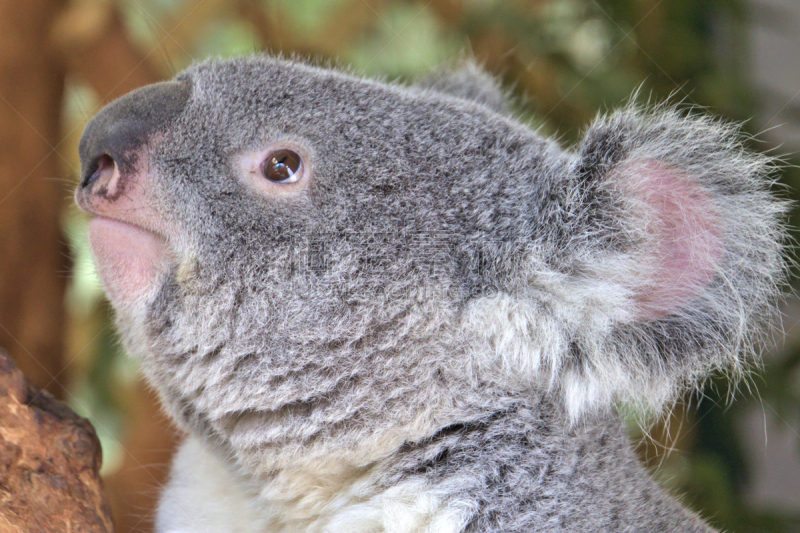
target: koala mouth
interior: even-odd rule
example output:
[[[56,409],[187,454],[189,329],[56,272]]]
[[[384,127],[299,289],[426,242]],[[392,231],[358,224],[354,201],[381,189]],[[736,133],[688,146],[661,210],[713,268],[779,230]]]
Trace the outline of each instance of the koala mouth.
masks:
[[[99,276],[113,304],[126,307],[142,299],[157,288],[157,278],[164,269],[167,250],[166,232],[161,217],[156,215],[148,175],[138,166],[119,165],[109,154],[103,154],[90,162],[88,168],[92,171],[76,190],[75,199],[79,208],[93,216],[88,226],[89,239]]]

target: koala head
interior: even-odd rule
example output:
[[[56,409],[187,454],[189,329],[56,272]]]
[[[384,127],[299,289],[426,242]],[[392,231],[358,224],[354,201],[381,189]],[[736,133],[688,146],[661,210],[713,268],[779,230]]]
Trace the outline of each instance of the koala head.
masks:
[[[252,57],[196,65],[169,81],[137,90],[107,107],[87,126],[80,147],[84,178],[75,195],[79,205],[94,216],[88,231],[102,282],[113,305],[125,346],[138,359],[176,421],[251,467],[270,469],[302,457],[324,456],[332,450],[361,462],[407,440],[423,438],[435,428],[476,417],[525,397],[548,395],[573,418],[623,399],[659,407],[717,368],[743,368],[746,352],[769,316],[783,271],[780,221],[785,207],[768,192],[769,161],[744,150],[735,128],[667,108],[639,111],[632,107],[596,120],[577,149],[566,151],[509,116],[497,85],[475,68],[435,76],[414,87],[383,83],[280,59]]]

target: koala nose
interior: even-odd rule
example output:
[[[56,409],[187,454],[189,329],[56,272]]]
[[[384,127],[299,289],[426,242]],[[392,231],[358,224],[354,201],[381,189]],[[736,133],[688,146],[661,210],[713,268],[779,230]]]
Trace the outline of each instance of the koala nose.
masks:
[[[191,88],[187,82],[170,81],[157,83],[136,90],[116,100],[107,106],[88,123],[80,140],[79,149],[82,172],[81,188],[86,189],[103,177],[108,181],[111,175],[126,174],[136,163],[137,155],[135,151],[145,143],[152,134],[165,128],[182,112],[190,96]]]

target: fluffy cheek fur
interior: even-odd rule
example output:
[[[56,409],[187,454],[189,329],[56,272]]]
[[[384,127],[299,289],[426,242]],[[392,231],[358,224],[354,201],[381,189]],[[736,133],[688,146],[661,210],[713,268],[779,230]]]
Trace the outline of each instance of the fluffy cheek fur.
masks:
[[[574,292],[570,303],[544,292],[525,301],[506,294],[499,294],[471,302],[465,311],[463,326],[474,338],[472,357],[475,365],[486,375],[494,375],[496,380],[524,389],[531,386],[548,389],[561,396],[572,419],[576,422],[585,412],[608,407],[617,399],[640,403],[653,410],[657,410],[670,400],[678,383],[664,376],[651,377],[644,367],[625,367],[626,360],[616,352],[617,348],[612,341],[615,323],[613,316],[629,316],[630,305],[613,308],[614,302],[621,303],[625,301],[618,286],[608,283]],[[590,360],[591,368],[574,366],[576,344],[573,340],[588,333],[581,349],[591,351],[583,354]],[[606,296],[606,309],[600,310],[585,307],[580,295],[594,299]]]
[[[254,475],[293,465],[335,460],[343,464],[364,465],[386,456],[407,441],[422,439],[444,426],[481,414],[485,408],[482,397],[470,398],[470,387],[465,384],[462,340],[449,333],[450,315],[441,309],[421,313],[414,302],[394,302],[394,314],[371,305],[345,315],[326,305],[324,293],[311,300],[300,290],[282,296],[249,282],[244,266],[229,266],[219,278],[198,280],[179,269],[166,280],[158,296],[150,303],[145,319],[125,317],[120,320],[127,346],[142,362],[144,372],[157,389],[169,414],[184,428],[207,439]],[[264,273],[251,275],[263,280]]]

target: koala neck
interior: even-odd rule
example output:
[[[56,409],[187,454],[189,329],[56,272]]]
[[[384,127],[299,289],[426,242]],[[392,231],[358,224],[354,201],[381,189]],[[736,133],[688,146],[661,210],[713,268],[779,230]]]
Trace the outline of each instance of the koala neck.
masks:
[[[484,445],[503,448],[497,428],[517,438],[522,425],[510,423],[521,411],[529,415],[542,400],[532,400],[506,406],[505,410],[487,413],[475,419],[443,427],[424,439],[408,440],[386,452],[388,448],[380,451],[381,458],[368,462],[355,462],[335,453],[326,457],[302,458],[292,464],[264,475],[254,476],[249,469],[231,462],[227,451],[208,446],[208,439],[189,438],[176,458],[178,464],[185,463],[201,490],[215,490],[218,476],[220,484],[233,483],[218,495],[204,494],[188,499],[202,501],[232,498],[231,507],[242,507],[242,500],[247,502],[246,509],[252,513],[247,523],[257,524],[255,531],[293,532],[298,531],[349,531],[356,533],[389,530],[461,531],[474,513],[475,504],[467,494],[471,484],[449,478],[448,465],[458,463],[460,453],[474,454],[474,448]],[[556,435],[559,440],[567,437],[562,410],[548,404],[550,414],[544,422],[546,435]],[[220,528],[230,528],[230,522],[220,523]],[[167,492],[180,490],[174,483]],[[181,502],[181,507],[191,506],[192,502]],[[477,456],[467,460],[481,460]],[[174,512],[186,512],[185,508]]]
[[[306,463],[328,462],[335,459],[358,468],[383,459],[406,442],[428,438],[444,427],[482,417],[513,402],[513,394],[482,382],[470,368],[469,339],[452,329],[456,307],[437,299],[426,312],[410,312],[400,305],[390,313],[376,313],[348,328],[335,328],[304,308],[286,315],[274,313],[268,298],[248,292],[259,290],[241,282],[245,268],[235,270],[201,290],[177,275],[166,281],[142,319],[121,321],[124,342],[129,352],[141,361],[145,374],[156,387],[169,414],[188,432],[215,443],[240,466],[257,477]],[[243,301],[257,302],[263,307],[241,305]],[[326,317],[335,311],[325,310]]]
[[[270,480],[270,485],[280,492],[290,493],[295,479],[315,480],[307,486],[319,487],[322,492],[339,492],[347,479],[356,480],[376,465],[390,460],[403,446],[428,440],[447,428],[484,419],[518,402],[513,396],[499,390],[488,400],[482,396],[467,393],[444,378],[442,382],[433,387],[429,381],[422,381],[422,388],[403,391],[391,402],[362,409],[349,409],[352,383],[329,392],[324,399],[313,397],[303,401],[288,401],[271,409],[235,410],[221,416],[207,412],[203,413],[174,398],[170,393],[162,394],[172,415],[183,422],[186,429],[210,443],[226,456],[232,459],[231,463],[256,480]],[[374,391],[387,385],[374,384]],[[293,480],[285,487],[286,479]]]
[[[647,510],[655,516],[672,516],[682,531],[709,532],[701,523],[658,487],[635,458],[618,416],[601,416],[577,425],[571,423],[564,408],[544,397],[521,400],[507,408],[467,422],[450,425],[419,441],[408,441],[381,459],[360,466],[333,456],[300,462],[256,478],[230,461],[229,456],[212,451],[206,442],[190,437],[176,456],[177,471],[186,473],[184,478],[174,478],[165,491],[171,496],[160,509],[159,523],[166,525],[186,514],[203,523],[207,530],[286,533],[304,531],[367,533],[378,531],[420,531],[453,533],[465,531],[469,525],[480,530],[499,531],[493,517],[514,504],[515,492],[503,490],[489,505],[483,498],[499,481],[512,482],[516,491],[546,506],[548,521],[576,526],[570,531],[599,531],[597,524],[609,525],[602,531],[618,530],[612,526],[642,518],[638,500],[628,506],[622,497],[634,486],[648,494]],[[575,504],[565,505],[551,494],[554,482]],[[596,514],[575,514],[575,508],[598,509]]]

